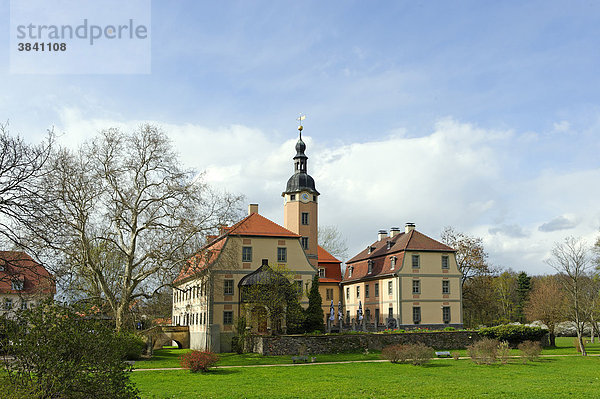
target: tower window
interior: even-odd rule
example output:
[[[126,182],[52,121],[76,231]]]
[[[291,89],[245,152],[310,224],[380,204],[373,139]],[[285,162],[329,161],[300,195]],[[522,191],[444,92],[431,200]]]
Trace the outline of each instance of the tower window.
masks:
[[[309,225],[309,213],[307,212],[302,212],[301,217],[301,224],[304,225]]]
[[[317,196],[315,195],[313,195],[313,201],[316,202],[317,200]]]
[[[277,247],[277,256],[278,262],[287,262],[287,248],[283,248],[279,247],[278,249]]]
[[[290,196],[290,200],[293,201],[297,198],[296,197],[295,194],[291,194]]]
[[[301,243],[302,247],[304,250],[308,250],[309,248],[309,241],[308,237],[302,237],[301,239]]]
[[[242,262],[251,262],[252,260],[252,247],[242,247]]]

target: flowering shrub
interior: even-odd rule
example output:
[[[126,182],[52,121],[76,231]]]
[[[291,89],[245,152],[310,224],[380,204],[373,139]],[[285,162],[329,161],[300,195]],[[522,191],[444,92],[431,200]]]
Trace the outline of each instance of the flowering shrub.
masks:
[[[180,363],[182,368],[186,368],[193,372],[197,372],[200,371],[205,372],[215,365],[219,359],[218,355],[208,351],[200,351],[192,350],[191,352],[185,353],[180,356]]]

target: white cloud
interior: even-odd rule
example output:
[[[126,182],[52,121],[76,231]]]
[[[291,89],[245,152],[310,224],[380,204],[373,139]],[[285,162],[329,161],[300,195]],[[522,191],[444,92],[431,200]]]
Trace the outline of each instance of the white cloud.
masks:
[[[539,226],[538,230],[544,232],[551,232],[561,230],[566,230],[571,229],[577,226],[577,223],[563,216],[559,216]]]
[[[562,120],[564,121],[556,122],[553,125],[553,127],[554,131],[558,133],[565,133],[569,131],[570,129],[570,124],[568,121]]]
[[[553,244],[564,237],[563,230],[539,231],[538,226],[546,224],[559,213],[570,221],[582,220],[586,223],[573,224],[569,233],[594,238],[600,225],[600,212],[594,199],[600,197],[600,188],[588,183],[600,180],[600,169],[569,172],[535,172],[533,178],[528,179],[514,175],[508,165],[519,164],[528,151],[515,152],[510,149],[522,139],[511,132],[483,129],[447,118],[436,123],[432,133],[410,138],[402,129],[385,136],[380,140],[334,146],[326,146],[310,136],[310,129],[305,129],[309,173],[315,178],[317,189],[321,192],[319,215],[320,225],[337,225],[347,238],[351,256],[375,240],[378,229],[403,226],[405,222],[416,222],[418,230],[437,239],[443,227],[450,225],[461,231],[483,238],[493,264],[534,273],[551,272],[543,262],[548,257]],[[284,221],[281,194],[293,171],[292,160],[296,138],[292,131],[288,140],[259,129],[238,125],[212,129],[190,124],[183,125],[158,123],[171,137],[184,165],[206,172],[204,179],[219,188],[244,194],[248,203],[259,203],[261,213],[279,223]],[[86,120],[75,110],[63,111],[62,126],[70,138],[84,139],[102,128],[117,126],[129,129],[138,126],[142,121]]]

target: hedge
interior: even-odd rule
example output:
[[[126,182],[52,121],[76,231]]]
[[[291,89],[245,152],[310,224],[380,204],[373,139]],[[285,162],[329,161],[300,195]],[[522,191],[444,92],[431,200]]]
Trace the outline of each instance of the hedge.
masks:
[[[540,327],[531,327],[523,325],[499,325],[499,326],[483,328],[479,330],[480,336],[509,342],[513,346],[525,341],[540,341],[548,332],[548,330]]]

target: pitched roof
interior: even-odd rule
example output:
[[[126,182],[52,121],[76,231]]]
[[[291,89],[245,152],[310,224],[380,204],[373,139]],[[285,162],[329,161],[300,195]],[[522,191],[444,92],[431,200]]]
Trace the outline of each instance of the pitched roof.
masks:
[[[239,222],[228,228],[225,234],[230,234],[246,236],[262,236],[285,237],[300,237],[300,236],[257,213],[252,213],[252,214],[243,219]]]
[[[401,233],[392,238],[383,239],[372,244],[348,261],[344,277],[343,282],[347,282],[359,280],[366,278],[374,278],[395,273],[401,265],[404,257],[405,251],[426,251],[449,252],[455,252],[454,249],[423,234],[415,230],[405,233]],[[394,269],[391,268],[391,257],[396,256],[396,263]],[[369,260],[373,261],[371,273],[368,273],[368,268]],[[349,277],[350,268],[352,268],[352,277]],[[369,254],[369,247],[373,248]]]
[[[26,253],[19,251],[0,251],[0,265],[3,269],[0,273],[0,293],[20,293],[33,294],[37,293],[48,294],[52,294],[56,291],[54,281],[52,275],[41,265],[35,261]],[[17,280],[23,281],[23,290],[12,290],[12,281]]]
[[[408,233],[401,233],[394,237],[381,240],[369,245],[373,249],[369,255],[368,247],[352,258],[346,263],[349,264],[365,259],[374,258],[408,250],[413,251],[428,251],[455,252],[454,249],[421,233],[416,230],[413,230]],[[390,242],[390,248],[387,247],[387,242]]]
[[[320,277],[319,280],[320,283],[334,282],[338,283],[342,280],[341,269],[340,265],[341,261],[336,258],[323,248],[319,245],[317,250],[318,260],[318,266],[321,268],[325,268],[325,277]]]
[[[301,236],[294,233],[275,223],[263,216],[257,213],[253,213],[230,227],[222,227],[222,234],[218,236],[208,236],[209,240],[207,244],[200,249],[192,258],[187,261],[185,266],[181,270],[174,283],[179,283],[203,270],[216,261],[221,253],[229,235],[244,236],[278,237],[297,238]]]

